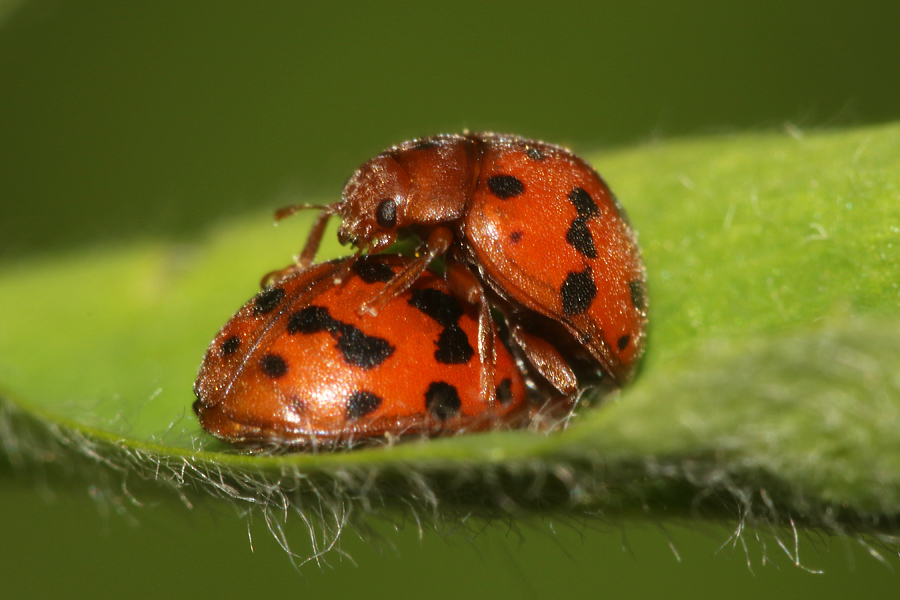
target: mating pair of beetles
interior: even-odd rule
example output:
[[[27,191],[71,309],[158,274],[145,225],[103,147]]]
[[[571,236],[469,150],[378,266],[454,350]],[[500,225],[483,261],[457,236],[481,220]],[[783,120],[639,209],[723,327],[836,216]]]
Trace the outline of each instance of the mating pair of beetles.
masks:
[[[636,237],[620,204],[594,168],[565,148],[510,135],[465,133],[414,140],[395,146],[362,165],[347,182],[340,201],[326,206],[298,205],[279,210],[277,219],[311,207],[320,210],[296,264],[265,277],[265,287],[224,326],[209,347],[194,387],[197,399],[193,406],[203,427],[213,435],[236,445],[281,448],[347,447],[359,442],[526,425],[540,416],[568,410],[581,390],[590,385],[613,389],[628,381],[644,348],[646,326],[645,273]],[[340,215],[339,241],[358,248],[353,257],[313,264],[327,224],[331,216]],[[420,242],[414,258],[382,253],[396,242],[411,237]],[[443,265],[443,277],[434,272],[435,262]]]

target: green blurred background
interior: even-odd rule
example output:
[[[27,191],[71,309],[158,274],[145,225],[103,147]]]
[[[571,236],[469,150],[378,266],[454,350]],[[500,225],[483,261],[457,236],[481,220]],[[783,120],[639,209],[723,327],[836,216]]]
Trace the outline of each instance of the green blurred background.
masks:
[[[900,117],[900,2],[687,2],[245,3],[0,1],[0,262],[20,262],[31,257],[151,238],[190,242],[219,219],[258,213],[298,200],[334,200],[352,169],[384,147],[417,136],[467,129],[494,129],[568,144],[583,152],[676,137],[796,126],[803,130],[890,121]],[[511,593],[521,596],[695,597],[710,594],[749,598],[764,594],[824,597],[887,593],[898,588],[895,574],[852,542],[804,538],[800,558],[827,573],[816,577],[794,567],[771,538],[764,538],[776,566],[763,564],[753,535],[751,574],[741,547],[716,553],[732,526],[669,526],[613,522],[564,525],[538,520],[494,524],[472,539],[426,532],[421,542],[411,525],[396,533],[379,524],[384,539],[377,545],[347,534],[343,544],[358,566],[332,555],[333,569],[304,568],[299,576],[257,521],[253,525],[255,552],[250,553],[246,524],[226,507],[204,506],[194,512],[165,497],[122,517],[97,487],[55,476],[43,484],[0,463],[0,594],[4,597],[227,597],[362,594],[368,597],[451,597]]]

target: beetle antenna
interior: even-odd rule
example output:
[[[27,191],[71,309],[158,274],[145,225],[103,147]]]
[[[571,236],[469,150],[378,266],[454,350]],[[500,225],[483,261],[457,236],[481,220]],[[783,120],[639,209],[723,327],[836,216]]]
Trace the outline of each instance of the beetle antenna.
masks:
[[[275,220],[279,221],[292,215],[301,210],[319,210],[326,214],[332,215],[337,213],[339,203],[324,205],[320,205],[305,203],[301,204],[290,205],[280,208],[275,211]]]
[[[365,248],[360,247],[352,257],[348,260],[338,269],[333,273],[333,283],[336,285],[341,285],[347,278],[353,266],[360,258]]]

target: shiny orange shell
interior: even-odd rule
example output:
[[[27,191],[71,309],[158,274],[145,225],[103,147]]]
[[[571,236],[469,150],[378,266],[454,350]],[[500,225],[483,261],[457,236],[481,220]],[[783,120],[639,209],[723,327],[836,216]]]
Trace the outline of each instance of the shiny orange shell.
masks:
[[[544,144],[499,139],[485,146],[479,178],[465,221],[465,232],[470,259],[490,286],[503,297],[563,324],[578,341],[608,361],[604,366],[621,381],[627,380],[643,351],[646,325],[645,274],[637,241],[622,210],[604,182],[591,167],[567,151]]]
[[[271,284],[235,314],[211,343],[196,380],[194,409],[203,427],[217,438],[242,445],[314,447],[321,444],[341,446],[378,438],[487,429],[522,422],[527,412],[525,383],[512,355],[495,335],[496,361],[494,394],[489,398],[481,398],[481,367],[476,349],[478,316],[448,293],[441,278],[427,271],[409,289],[392,299],[378,316],[360,316],[356,309],[408,262],[397,256],[372,256],[352,262],[334,261],[289,274]],[[335,284],[335,275],[349,265],[345,281]]]

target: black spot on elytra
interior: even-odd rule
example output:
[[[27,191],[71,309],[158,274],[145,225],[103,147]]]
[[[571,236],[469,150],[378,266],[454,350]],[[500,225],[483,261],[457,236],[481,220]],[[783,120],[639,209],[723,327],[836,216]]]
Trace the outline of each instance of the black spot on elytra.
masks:
[[[221,344],[220,351],[220,355],[223,357],[228,356],[235,353],[239,348],[241,344],[241,341],[239,337],[235,335],[228,338]]]
[[[461,407],[461,402],[456,388],[448,383],[444,382],[432,382],[429,386],[425,394],[425,398],[426,410],[441,421],[445,420],[458,415]]]
[[[285,293],[284,289],[277,287],[261,291],[254,300],[253,315],[256,316],[268,313],[275,309],[284,297]]]
[[[323,331],[328,332],[336,340],[336,347],[341,353],[345,361],[351,365],[360,367],[364,369],[370,369],[382,363],[394,352],[395,348],[385,339],[368,335],[353,325],[336,320],[330,314],[327,308],[319,306],[310,306],[292,314],[288,321],[287,330],[290,335],[301,334],[311,334]]]
[[[347,399],[346,410],[346,419],[350,421],[358,419],[378,409],[382,402],[382,399],[374,393],[367,391],[353,391]]]
[[[590,265],[582,271],[578,272],[569,272],[560,290],[562,306],[564,313],[568,316],[576,315],[584,312],[592,303],[597,293],[597,289],[593,279]]]
[[[566,235],[566,241],[576,249],[582,255],[589,258],[596,258],[597,255],[592,235],[587,225],[586,217],[579,216],[574,219],[569,228]]]
[[[443,329],[440,333],[436,342],[435,359],[442,364],[467,364],[474,354],[474,350],[467,336],[459,324],[459,320],[464,314],[463,308],[456,298],[439,290],[431,288],[413,289],[408,304],[436,321]]]
[[[345,360],[352,365],[366,369],[370,369],[382,363],[393,353],[394,349],[385,339],[367,335],[359,329],[349,324],[341,324],[337,337],[337,347],[344,356]]]
[[[364,257],[354,261],[352,269],[365,283],[370,284],[378,282],[389,282],[393,277],[394,273],[389,265],[381,261],[370,258]]]
[[[589,193],[580,187],[576,187],[568,194],[568,199],[575,207],[579,217],[583,217],[588,218],[599,215],[600,211]]]
[[[579,253],[588,258],[596,258],[597,254],[592,235],[587,224],[589,219],[600,214],[599,209],[588,192],[577,186],[568,195],[568,199],[576,209],[577,215],[570,225],[566,235],[566,241],[576,249]]]
[[[628,345],[630,341],[630,335],[626,334],[622,336],[617,340],[617,347],[619,351],[624,350]]]
[[[628,283],[632,304],[639,311],[643,311],[645,306],[644,290],[642,282],[639,280],[633,280]]]
[[[282,356],[275,354],[265,354],[260,360],[260,367],[263,373],[270,378],[275,379],[282,377],[287,373],[287,364]]]
[[[293,335],[298,333],[309,334],[327,330],[331,327],[334,322],[326,308],[317,306],[309,306],[301,310],[293,313],[288,320],[287,329],[288,334]]]
[[[523,182],[515,176],[505,175],[495,175],[488,178],[488,187],[493,194],[499,199],[504,200],[515,197],[524,193],[525,187]]]
[[[436,360],[443,364],[467,364],[475,352],[464,331],[457,325],[452,325],[447,327],[439,334],[434,355]]]
[[[464,309],[455,297],[433,288],[412,289],[409,305],[419,310],[445,327],[457,325],[459,320],[464,314]]]
[[[513,244],[517,244],[521,240],[523,236],[523,232],[518,230],[516,230],[511,233],[509,237],[511,243]]]
[[[512,388],[512,382],[510,378],[504,378],[496,388],[495,395],[496,399],[502,404],[507,404],[513,399]]]
[[[535,161],[540,161],[544,159],[545,155],[541,151],[541,150],[535,147],[526,147],[526,153],[529,158]]]

